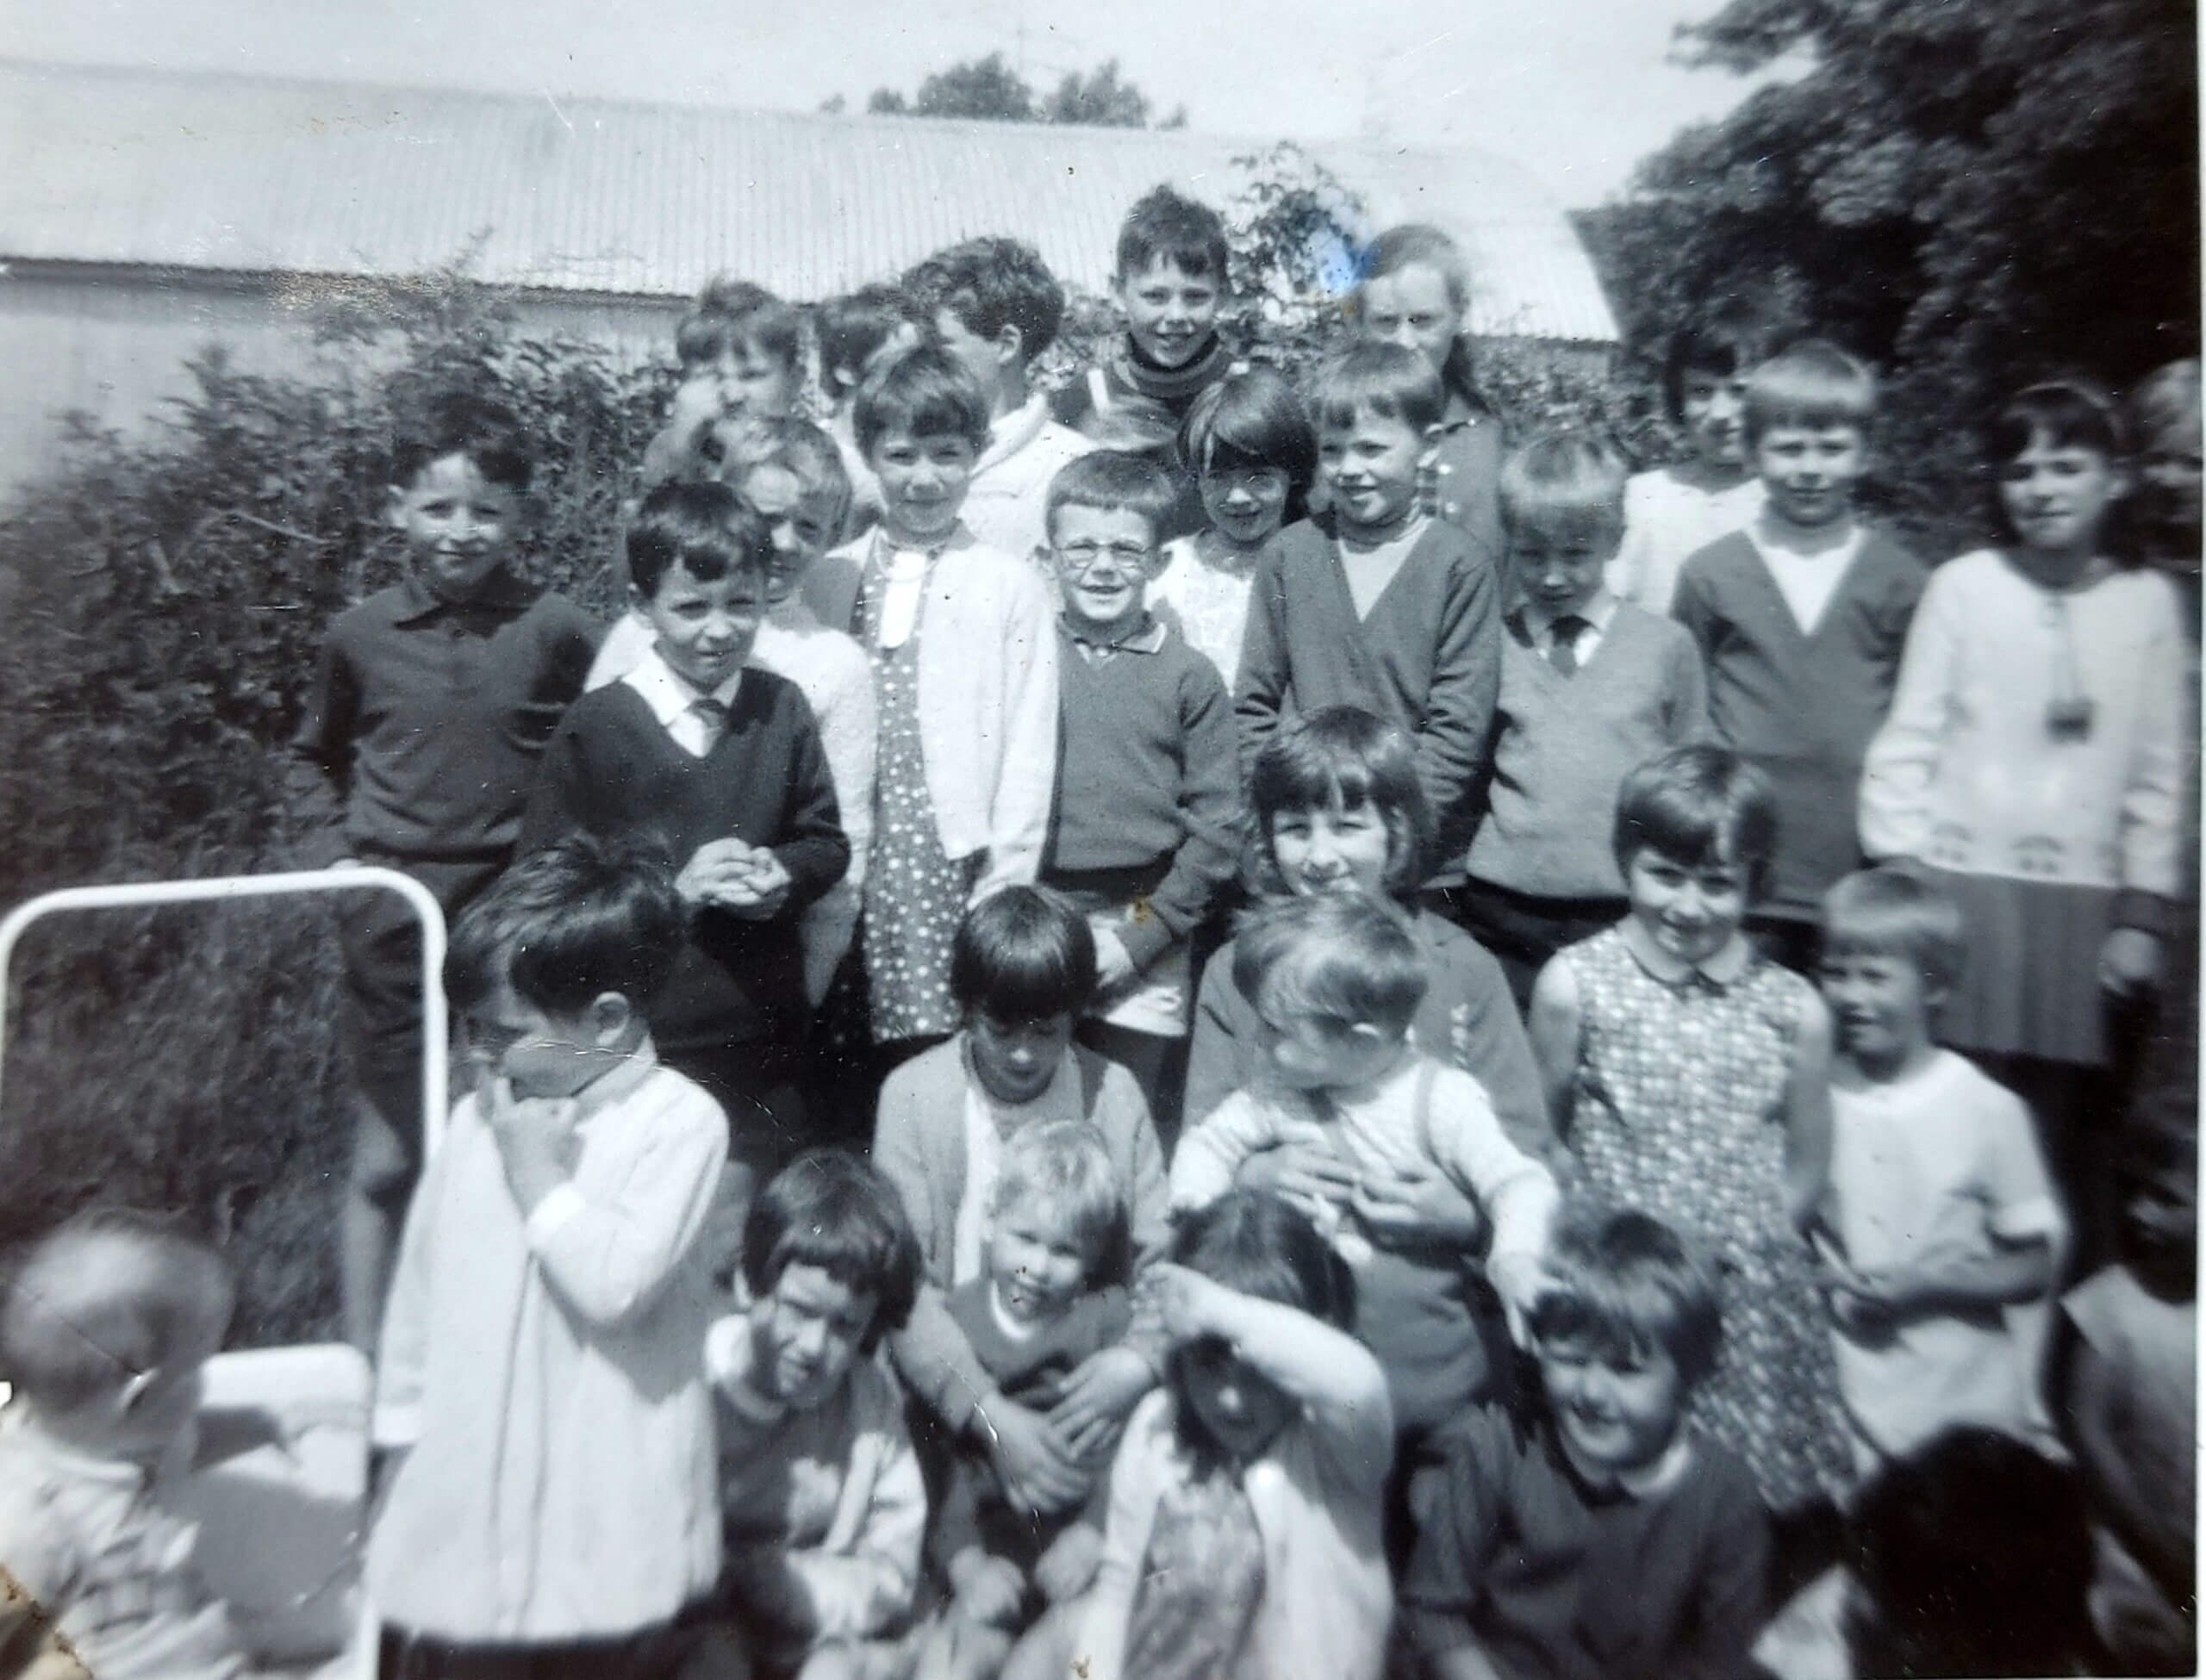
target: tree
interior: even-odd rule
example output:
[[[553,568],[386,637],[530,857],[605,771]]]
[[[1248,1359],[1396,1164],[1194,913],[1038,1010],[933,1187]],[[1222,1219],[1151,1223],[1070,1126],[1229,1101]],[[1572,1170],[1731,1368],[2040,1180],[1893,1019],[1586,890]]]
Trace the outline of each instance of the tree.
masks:
[[[1047,99],[1038,98],[1034,89],[996,53],[977,60],[962,62],[925,79],[912,98],[892,88],[876,89],[866,102],[868,113],[1131,128],[1149,127],[1152,105],[1147,96],[1122,76],[1115,58],[1085,74],[1068,72]],[[1185,128],[1188,117],[1182,105],[1157,126],[1168,128]]]
[[[1120,79],[1118,59],[1112,59],[1084,78],[1076,72],[1066,74],[1045,107],[1044,120],[1050,122],[1140,128],[1148,125],[1150,103],[1135,86]]]
[[[1741,285],[1776,290],[1822,330],[1888,365],[1903,435],[1892,439],[1902,496],[1954,482],[1975,426],[2002,390],[2047,368],[2082,364],[2123,383],[2159,362],[2197,351],[2199,201],[2195,0],[1731,0],[1712,19],[1679,32],[1686,62],[1746,72],[1804,55],[1806,74],[1761,90],[1723,121],[1689,129],[1641,166],[1627,199],[1593,215],[1585,227],[1635,342],[1658,340],[1692,301]]]

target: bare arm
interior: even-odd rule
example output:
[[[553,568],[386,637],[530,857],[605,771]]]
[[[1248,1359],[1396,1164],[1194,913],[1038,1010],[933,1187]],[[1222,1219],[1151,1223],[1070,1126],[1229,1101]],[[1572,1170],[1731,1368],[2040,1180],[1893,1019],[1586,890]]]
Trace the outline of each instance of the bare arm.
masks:
[[[1795,1227],[1804,1232],[1813,1223],[1828,1189],[1831,1153],[1831,1103],[1829,1080],[1833,1028],[1829,1012],[1820,998],[1810,993],[1803,1009],[1797,1030],[1785,1098],[1787,1210]]]
[[[1574,975],[1561,959],[1550,960],[1536,980],[1527,1025],[1534,1057],[1539,1069],[1543,1098],[1556,1135],[1567,1142],[1576,1072],[1582,1045],[1582,1017]]]
[[[2071,1443],[2084,1471],[2086,1492],[2135,1557],[2150,1570],[2161,1589],[2177,1604],[2185,1601],[2195,1584],[2195,1550],[2183,1540],[2190,1534],[2189,1520],[2172,1524],[2166,1519],[2166,1502],[2140,1484],[2134,1467],[2122,1451],[2118,1427],[2120,1410],[2125,1401],[2121,1373],[2078,1335],[2072,1349],[2066,1399]]]

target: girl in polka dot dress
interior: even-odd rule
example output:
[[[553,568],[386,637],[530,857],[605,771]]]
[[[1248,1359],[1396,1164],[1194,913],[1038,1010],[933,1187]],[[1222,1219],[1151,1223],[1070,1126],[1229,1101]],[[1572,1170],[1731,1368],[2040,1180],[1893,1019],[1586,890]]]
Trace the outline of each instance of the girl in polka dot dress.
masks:
[[[1773,850],[1778,816],[1767,783],[1726,749],[1690,745],[1639,767],[1623,783],[1614,837],[1631,912],[1620,924],[1561,951],[1538,977],[1530,1024],[1551,1109],[1585,1187],[1604,1199],[1646,1210],[1696,1238],[1716,1263],[1723,1288],[1723,1341],[1715,1375],[1693,1396],[1694,1421],[1745,1459],[1773,1512],[1807,1518],[1844,1487],[1849,1467],[1825,1316],[1804,1231],[1823,1193],[1829,1155],[1829,1018],[1811,985],[1755,952],[1740,927]]]

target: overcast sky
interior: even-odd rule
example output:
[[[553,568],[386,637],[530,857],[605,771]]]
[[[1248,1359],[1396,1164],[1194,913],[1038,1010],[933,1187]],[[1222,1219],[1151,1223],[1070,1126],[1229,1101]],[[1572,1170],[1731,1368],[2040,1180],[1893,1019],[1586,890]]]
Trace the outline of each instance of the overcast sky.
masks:
[[[265,74],[806,109],[839,92],[857,109],[882,84],[910,90],[932,70],[1000,49],[1039,88],[1113,56],[1162,113],[1185,103],[1193,126],[1214,132],[1317,138],[1376,131],[1416,145],[1460,143],[1501,153],[1531,169],[1569,206],[1593,204],[1623,187],[1633,164],[1687,122],[1720,114],[1743,95],[1745,84],[1718,70],[1687,71],[1666,61],[1675,24],[1710,15],[1721,0],[1403,0],[1387,6],[1344,0],[0,0],[0,55],[82,63],[150,65]]]

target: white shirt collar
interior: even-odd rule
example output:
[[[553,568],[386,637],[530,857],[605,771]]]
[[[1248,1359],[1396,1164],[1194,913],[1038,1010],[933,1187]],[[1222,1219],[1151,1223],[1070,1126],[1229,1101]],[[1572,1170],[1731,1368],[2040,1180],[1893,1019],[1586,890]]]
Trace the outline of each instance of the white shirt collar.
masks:
[[[685,751],[701,759],[711,753],[716,732],[708,729],[706,720],[695,708],[699,700],[714,699],[724,708],[731,708],[745,674],[740,668],[708,695],[702,694],[673,673],[654,647],[621,679],[642,698],[663,729]]]
[[[1591,600],[1570,614],[1587,623],[1596,637],[1605,635],[1619,604],[1617,597],[1604,585]],[[1557,618],[1565,615],[1552,613],[1528,599],[1522,608],[1525,628],[1536,648],[1547,640]]]

